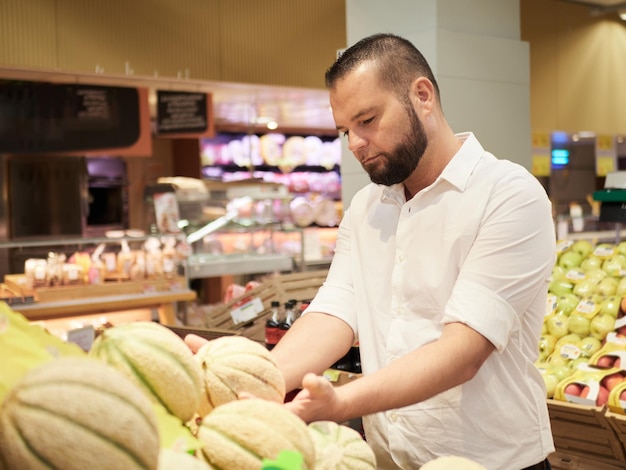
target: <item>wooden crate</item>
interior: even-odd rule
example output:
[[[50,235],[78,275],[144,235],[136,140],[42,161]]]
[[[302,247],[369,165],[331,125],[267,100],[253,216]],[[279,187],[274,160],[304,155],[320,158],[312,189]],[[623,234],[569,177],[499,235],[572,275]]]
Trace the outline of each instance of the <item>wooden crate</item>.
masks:
[[[607,410],[605,415],[610,425],[614,430],[618,439],[624,448],[626,453],[626,415],[621,414],[613,412]]]
[[[306,301],[311,300],[326,278],[327,270],[314,271],[285,274],[278,273],[268,277],[258,286],[222,305],[213,310],[210,317],[205,322],[208,328],[215,328],[232,331],[259,342],[264,342],[265,322],[270,314],[272,301],[277,301],[283,304],[289,300]],[[262,302],[263,309],[257,316],[250,320],[239,324],[234,323],[231,316],[231,311],[239,305],[257,296]]]
[[[24,274],[13,274],[4,276],[5,284],[13,291],[19,293],[23,296],[30,296],[39,302],[49,302],[107,296],[137,294],[148,292],[163,291],[186,287],[186,280],[181,277],[170,279],[149,279],[137,281],[113,281],[95,285],[88,284],[64,286],[29,288]]]
[[[548,399],[548,404],[554,441],[557,453],[551,460],[555,460],[555,468],[590,470],[598,470],[602,468],[618,468],[622,469],[626,468],[626,457],[623,446],[606,416],[606,407],[593,407]],[[565,466],[566,462],[569,466]]]

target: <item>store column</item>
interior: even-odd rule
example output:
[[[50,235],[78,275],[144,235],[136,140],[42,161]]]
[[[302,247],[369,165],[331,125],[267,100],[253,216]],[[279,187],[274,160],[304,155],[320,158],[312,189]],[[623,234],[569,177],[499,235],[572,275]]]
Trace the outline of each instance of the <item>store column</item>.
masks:
[[[520,13],[519,0],[389,0],[382,2],[378,0],[346,0],[347,44],[351,45],[363,37],[377,32],[392,32],[411,40],[429,61],[440,86],[444,113],[455,132],[473,131],[486,149],[500,158],[511,160],[531,169],[530,76],[529,45],[520,39]],[[342,151],[342,199],[346,209],[354,193],[370,181],[360,165],[349,151],[344,140]]]

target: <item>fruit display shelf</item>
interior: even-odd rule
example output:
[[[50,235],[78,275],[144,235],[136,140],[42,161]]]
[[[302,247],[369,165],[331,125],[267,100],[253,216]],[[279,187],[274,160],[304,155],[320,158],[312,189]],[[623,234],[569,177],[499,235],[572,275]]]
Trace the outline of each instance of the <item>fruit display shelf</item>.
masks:
[[[556,470],[617,470],[626,468],[626,454],[625,450],[626,436],[626,416],[610,412],[606,406],[601,407],[575,404],[556,400],[547,399],[556,451],[550,458],[551,465]]]
[[[313,297],[326,278],[327,270],[320,270],[283,274],[277,273],[270,276],[258,286],[236,297],[213,310],[210,317],[205,320],[206,326],[210,329],[214,328],[231,331],[259,342],[264,342],[265,334],[265,320],[271,313],[271,301],[278,301],[282,304],[292,299],[299,301],[308,301]],[[245,308],[253,303],[255,304],[256,313],[245,320],[234,322],[234,312]]]

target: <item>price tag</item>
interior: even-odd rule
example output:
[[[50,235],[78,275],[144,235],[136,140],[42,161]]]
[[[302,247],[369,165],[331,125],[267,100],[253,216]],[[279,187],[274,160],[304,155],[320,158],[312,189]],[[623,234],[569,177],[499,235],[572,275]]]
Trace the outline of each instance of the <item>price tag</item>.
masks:
[[[264,310],[263,304],[259,297],[254,297],[249,301],[231,310],[231,317],[234,323],[237,324],[248,321],[253,319],[260,313]]]
[[[75,343],[85,351],[89,351],[95,338],[95,330],[92,324],[87,326],[71,330],[67,332],[67,342]]]

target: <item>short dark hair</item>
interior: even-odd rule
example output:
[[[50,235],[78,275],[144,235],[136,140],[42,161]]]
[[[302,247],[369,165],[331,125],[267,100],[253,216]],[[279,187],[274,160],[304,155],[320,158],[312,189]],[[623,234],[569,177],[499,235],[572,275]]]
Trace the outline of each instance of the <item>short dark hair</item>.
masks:
[[[438,100],[439,98],[439,87],[428,62],[418,49],[408,40],[393,34],[385,33],[380,33],[363,38],[343,52],[325,74],[325,81],[327,88],[332,89],[338,80],[344,77],[362,63],[368,61],[375,62],[379,71],[379,79],[382,84],[388,87],[398,95],[404,97],[413,81],[420,76],[428,78],[433,84]]]

